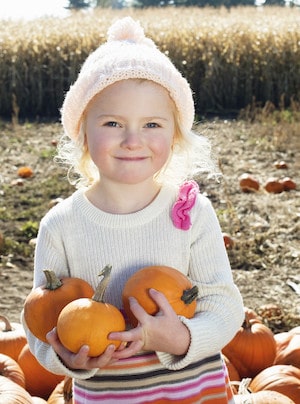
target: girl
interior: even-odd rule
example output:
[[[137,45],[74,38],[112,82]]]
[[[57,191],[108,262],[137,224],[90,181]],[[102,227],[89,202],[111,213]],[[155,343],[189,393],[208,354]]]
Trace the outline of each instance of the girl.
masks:
[[[48,344],[38,340],[29,332],[23,317],[23,322],[31,349],[41,364],[54,373],[68,375],[74,378],[73,394],[75,403],[126,403],[130,404],[175,402],[182,403],[234,403],[227,374],[220,351],[233,337],[242,323],[244,314],[242,299],[233,281],[220,227],[211,204],[207,198],[200,194],[196,182],[190,179],[196,174],[212,167],[208,142],[191,131],[194,117],[194,105],[190,86],[171,62],[145,35],[139,24],[128,17],[114,23],[108,33],[108,41],[88,57],[76,81],[67,94],[62,109],[62,121],[67,139],[60,146],[58,158],[67,162],[76,176],[79,190],[49,211],[41,222],[35,256],[34,288],[44,283],[43,268],[51,268],[61,277],[70,276],[83,278],[96,288],[99,270],[107,264],[112,264],[111,280],[106,291],[105,300],[121,309],[121,294],[126,280],[139,268],[150,265],[166,265],[179,269],[199,288],[196,315],[191,319],[176,315],[163,294],[155,290],[150,290],[151,297],[160,308],[159,315],[149,316],[135,299],[131,299],[131,309],[138,320],[138,325],[123,332],[111,333],[110,338],[125,341],[118,351],[111,344],[100,357],[89,357],[89,346],[83,346],[76,355],[66,350],[60,342],[55,329],[48,333]]]

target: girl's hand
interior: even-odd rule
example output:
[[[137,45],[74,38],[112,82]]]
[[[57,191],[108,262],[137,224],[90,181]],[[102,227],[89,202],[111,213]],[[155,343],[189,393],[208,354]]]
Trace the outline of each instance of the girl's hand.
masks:
[[[89,347],[86,345],[82,346],[76,354],[66,349],[60,342],[55,328],[47,334],[47,339],[49,343],[53,348],[58,355],[65,366],[72,370],[89,370],[97,368],[101,368],[115,361],[112,358],[115,350],[115,346],[113,344],[108,346],[103,354],[97,357],[92,357],[88,356],[89,351]],[[122,349],[124,346],[122,344]]]
[[[163,293],[153,289],[150,289],[151,298],[156,302],[160,309],[156,316],[148,315],[135,298],[130,298],[130,308],[138,321],[137,327],[131,330],[122,332],[114,332],[109,334],[109,339],[121,340],[127,342],[127,346],[124,350],[114,352],[112,358],[117,359],[126,358],[134,355],[141,350],[149,350],[165,352],[176,355],[183,355],[187,352],[190,342],[190,335],[188,329],[180,320]]]

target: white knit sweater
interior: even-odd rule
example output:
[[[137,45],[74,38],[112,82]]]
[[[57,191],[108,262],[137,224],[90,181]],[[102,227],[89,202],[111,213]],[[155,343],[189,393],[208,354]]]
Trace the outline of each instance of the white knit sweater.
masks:
[[[227,256],[219,223],[209,200],[201,194],[197,195],[196,203],[190,213],[192,225],[189,230],[182,230],[175,227],[171,219],[171,209],[177,197],[178,190],[165,185],[154,201],[144,209],[135,213],[122,215],[105,213],[91,204],[85,196],[84,190],[78,190],[70,197],[51,209],[41,221],[36,250],[34,274],[34,288],[45,283],[43,269],[49,268],[55,271],[59,277],[73,276],[83,278],[95,288],[99,281],[98,273],[108,264],[112,265],[111,279],[105,295],[106,301],[120,308],[122,289],[129,276],[139,268],[150,265],[166,265],[176,268],[189,277],[199,287],[199,296],[197,306],[197,313],[193,319],[180,318],[190,330],[191,342],[187,354],[183,357],[177,357],[166,353],[156,352],[162,365],[173,370],[182,368],[194,361],[217,353],[231,340],[242,323],[244,314],[242,299],[238,290],[233,281],[229,261]],[[25,327],[30,347],[42,365],[54,373],[63,374],[78,378],[88,378],[95,374],[97,369],[90,371],[72,371],[65,367],[49,345],[38,340],[30,333],[22,315],[22,321]]]

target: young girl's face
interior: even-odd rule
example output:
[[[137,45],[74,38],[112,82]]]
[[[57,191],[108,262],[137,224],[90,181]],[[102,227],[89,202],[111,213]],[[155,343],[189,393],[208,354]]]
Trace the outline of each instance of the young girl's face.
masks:
[[[128,184],[135,184],[147,181],[153,181],[153,176],[166,164],[171,152],[175,129],[174,113],[175,107],[166,89],[152,81],[129,79],[112,84],[99,93],[90,103],[86,112],[86,134],[88,150],[93,161],[99,170],[101,181],[110,181]]]

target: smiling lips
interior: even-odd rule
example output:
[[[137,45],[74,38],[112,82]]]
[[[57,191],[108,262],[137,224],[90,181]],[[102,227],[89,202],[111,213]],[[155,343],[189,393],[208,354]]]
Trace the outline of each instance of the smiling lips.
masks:
[[[137,156],[135,157],[116,157],[116,159],[124,161],[130,161],[128,162],[135,161],[141,161],[146,159],[149,157],[140,156],[142,157]]]

